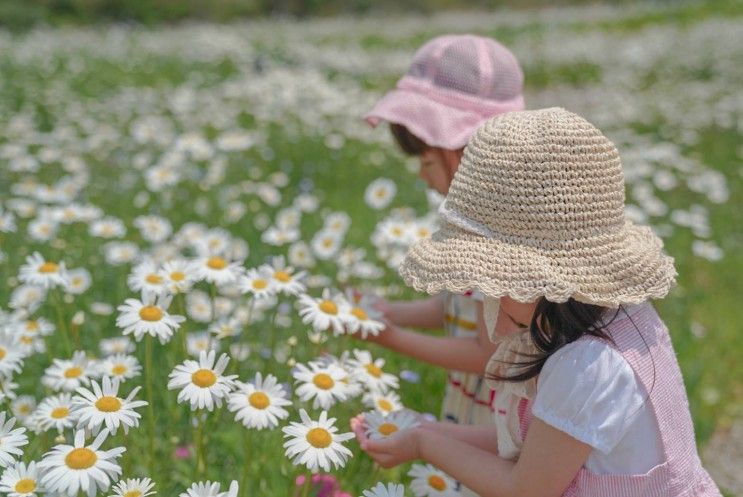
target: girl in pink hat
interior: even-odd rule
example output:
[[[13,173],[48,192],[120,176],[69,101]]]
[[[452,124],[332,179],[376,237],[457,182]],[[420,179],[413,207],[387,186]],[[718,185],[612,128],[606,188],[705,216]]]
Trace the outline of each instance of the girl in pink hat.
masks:
[[[494,115],[524,108],[522,71],[514,55],[506,48],[493,39],[471,35],[446,35],[432,39],[418,50],[406,75],[399,80],[395,89],[386,94],[364,118],[374,127],[381,121],[388,121],[395,140],[404,152],[420,159],[420,176],[433,190],[446,194],[459,164],[465,144],[478,126]],[[391,325],[372,340],[388,348],[426,362],[447,368],[449,373],[441,418],[451,422],[469,424],[491,424],[496,393],[485,385],[482,373],[484,366],[494,349],[479,323],[482,319],[482,306],[477,292],[469,291],[463,294],[444,292],[429,299],[401,302],[388,302],[380,300],[378,305]],[[443,338],[401,329],[402,327],[446,329],[449,337]]]

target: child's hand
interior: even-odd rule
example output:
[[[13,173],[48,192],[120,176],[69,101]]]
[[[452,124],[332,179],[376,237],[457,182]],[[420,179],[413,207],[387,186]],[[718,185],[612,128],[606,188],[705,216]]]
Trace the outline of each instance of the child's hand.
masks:
[[[351,426],[362,449],[369,454],[375,462],[384,468],[390,468],[420,458],[419,449],[419,437],[421,432],[421,428],[414,428],[402,431],[388,437],[382,440],[373,440],[368,438],[365,432],[365,426],[363,414],[351,419]]]

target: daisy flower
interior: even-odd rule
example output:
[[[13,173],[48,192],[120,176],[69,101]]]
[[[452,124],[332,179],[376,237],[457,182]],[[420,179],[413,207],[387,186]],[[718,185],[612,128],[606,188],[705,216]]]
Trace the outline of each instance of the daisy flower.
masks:
[[[124,354],[114,354],[106,357],[99,362],[99,370],[102,376],[119,380],[122,383],[129,379],[139,376],[142,369],[136,357]]]
[[[148,334],[159,339],[160,343],[164,344],[169,341],[174,331],[180,327],[180,323],[185,321],[185,317],[178,315],[171,315],[166,311],[172,300],[173,296],[168,294],[157,295],[151,292],[143,292],[142,301],[135,299],[126,299],[125,304],[118,307],[120,313],[116,321],[116,325],[123,329],[123,335],[134,334],[135,341],[141,341],[144,335]]]
[[[102,339],[99,344],[99,348],[102,354],[106,356],[117,354],[128,354],[132,353],[137,349],[128,337],[113,337],[115,338]]]
[[[271,274],[271,280],[277,291],[287,295],[298,296],[305,292],[306,288],[302,281],[306,274],[305,272],[294,273],[292,266],[286,266],[284,256],[273,257],[270,265],[261,266]]]
[[[53,364],[46,369],[41,381],[44,385],[56,391],[74,391],[81,386],[90,384],[90,376],[94,376],[93,367],[94,363],[88,359],[84,351],[75,351],[71,360],[54,359]]]
[[[164,263],[159,273],[163,280],[165,286],[169,292],[174,294],[181,293],[185,293],[189,291],[192,285],[198,281],[197,273],[193,266],[192,262],[185,259],[173,259]]]
[[[341,468],[353,453],[341,443],[355,437],[354,433],[336,433],[338,429],[334,426],[335,418],[328,419],[326,411],[322,411],[318,421],[312,420],[304,409],[300,409],[301,423],[291,422],[289,426],[282,428],[285,438],[290,438],[283,444],[286,451],[286,456],[290,458],[294,465],[302,464],[306,466],[309,471],[314,472],[321,468],[325,471],[331,471],[331,464],[336,468]]]
[[[12,291],[8,305],[12,309],[23,309],[29,313],[35,312],[45,300],[47,294],[47,290],[41,287],[29,284],[24,284],[17,287]]]
[[[150,478],[133,478],[131,479],[121,480],[114,486],[112,490],[115,493],[109,497],[146,497],[155,494],[156,492],[152,490],[155,484],[151,480]]]
[[[324,230],[343,236],[347,232],[351,222],[351,217],[345,212],[338,211],[331,213],[325,217],[324,224]]]
[[[236,317],[231,317],[233,318],[221,319],[209,327],[209,332],[215,335],[215,337],[219,340],[226,338],[230,338],[238,336],[242,333],[242,325]]]
[[[10,377],[15,373],[20,373],[23,365],[23,360],[25,355],[20,344],[17,336],[11,336],[5,333],[0,333],[0,377]]]
[[[311,242],[311,247],[316,257],[322,260],[329,260],[337,253],[340,248],[343,239],[343,235],[330,231],[324,230],[315,234]]]
[[[270,297],[276,293],[276,291],[271,272],[262,266],[261,268],[255,269],[249,269],[246,274],[241,276],[238,282],[238,287],[243,294],[249,293],[258,299],[262,299]]]
[[[392,435],[395,433],[420,426],[420,424],[414,415],[407,411],[398,411],[384,415],[372,410],[364,415],[367,436],[371,439],[382,439]]]
[[[147,216],[139,216],[134,219],[133,224],[140,232],[143,238],[148,241],[154,243],[158,243],[164,241],[172,232],[172,225],[168,220],[162,217],[153,215]]]
[[[193,483],[190,488],[186,490],[186,492],[180,494],[179,497],[237,497],[238,489],[238,485],[237,481],[233,480],[230,485],[229,490],[225,492],[219,492],[220,488],[220,483],[210,481]]]
[[[369,335],[376,336],[387,326],[380,320],[382,317],[382,313],[374,309],[369,305],[364,306],[362,302],[356,303],[346,303],[341,307],[341,317],[345,324],[349,333],[360,333],[361,338],[366,339]]]
[[[22,322],[22,326],[20,330],[22,333],[33,334],[38,334],[44,336],[48,336],[54,333],[55,329],[55,325],[45,318],[38,318],[34,319],[29,319]]]
[[[374,360],[369,352],[356,349],[353,352],[355,359],[350,359],[349,364],[352,368],[351,372],[357,380],[366,385],[369,390],[384,392],[391,388],[396,389],[400,386],[397,377],[382,370],[386,360],[381,358]]]
[[[297,382],[302,384],[296,389],[296,393],[303,402],[314,398],[313,409],[321,408],[326,410],[333,406],[337,401],[344,401],[348,398],[347,384],[343,381],[349,376],[345,370],[333,364],[322,365],[318,363],[310,362],[308,367],[302,364],[297,364],[293,376]]]
[[[116,238],[123,238],[126,234],[126,229],[123,222],[119,219],[112,217],[106,217],[92,222],[89,228],[90,235],[93,236],[107,239]]]
[[[308,295],[302,295],[299,299],[299,313],[302,318],[303,323],[312,325],[313,329],[318,332],[323,331],[333,330],[334,334],[339,335],[344,333],[345,329],[340,313],[340,309],[344,303],[344,299],[340,296],[331,299],[329,290],[325,289],[320,299],[316,299]]]
[[[58,433],[62,434],[65,429],[72,427],[77,420],[78,415],[75,411],[75,407],[72,401],[72,395],[69,393],[63,393],[58,395],[45,398],[40,403],[32,415],[33,420],[35,425],[39,427],[41,431],[47,431],[52,428],[56,428]]]
[[[362,491],[362,497],[404,497],[404,486],[401,484],[387,483],[389,484],[385,487],[383,483],[379,482],[376,486],[371,489]]]
[[[26,257],[26,263],[20,267],[19,276],[19,281],[47,289],[53,288],[57,286],[64,286],[66,282],[66,271],[64,262],[60,262],[46,261],[37,251],[31,255]]]
[[[216,351],[207,352],[202,351],[198,361],[187,359],[181,364],[176,366],[169,376],[168,389],[181,389],[177,398],[178,404],[188,399],[192,410],[206,408],[211,411],[216,403],[217,407],[221,406],[222,399],[228,396],[233,386],[236,375],[222,376],[229,362],[229,357],[222,353],[215,366]]]
[[[85,430],[76,431],[74,437],[74,445],[61,444],[54,447],[44,455],[38,466],[43,472],[41,483],[48,491],[74,497],[81,491],[87,492],[89,497],[93,497],[99,492],[107,491],[112,481],[117,479],[122,471],[116,460],[125,452],[124,446],[104,451],[99,449],[108,435],[107,430],[103,429],[89,446],[85,446]]]
[[[28,444],[28,439],[25,433],[27,428],[21,427],[13,429],[16,419],[11,416],[6,420],[6,411],[0,412],[0,467],[7,467],[14,463],[16,456],[23,456],[23,451],[19,448]]]
[[[44,218],[37,218],[30,222],[27,227],[28,235],[32,240],[40,242],[47,242],[53,239],[57,235],[58,227],[59,227],[58,223],[52,220]]]
[[[309,246],[302,240],[291,245],[288,250],[288,261],[294,266],[307,268],[315,266],[315,261],[313,257]]]
[[[31,461],[27,466],[22,462],[16,462],[13,466],[9,467],[4,471],[0,480],[0,492],[6,494],[10,497],[37,497],[36,491],[41,491],[39,483],[39,475],[36,466],[36,462]]]
[[[367,205],[373,209],[380,210],[386,208],[394,198],[397,190],[396,184],[391,180],[384,178],[378,178],[369,184],[365,191],[364,198]]]
[[[200,256],[207,257],[219,254],[223,254],[229,246],[232,236],[226,229],[216,228],[205,231],[198,236],[190,240],[192,246]]]
[[[25,424],[27,420],[31,417],[35,410],[37,405],[36,400],[32,395],[21,395],[11,402],[11,411],[16,418],[21,422]]]
[[[460,493],[455,489],[456,485],[453,479],[444,473],[438,470],[429,464],[413,464],[407,475],[413,478],[410,487],[416,497],[459,497]]]
[[[115,434],[120,425],[126,435],[130,427],[137,427],[142,416],[133,409],[148,405],[146,401],[133,400],[140,387],[135,387],[126,398],[118,398],[119,379],[111,380],[108,376],[103,378],[100,386],[96,381],[91,381],[92,391],[85,388],[77,388],[78,395],[73,398],[73,404],[77,407],[78,421],[78,427],[84,427],[95,434],[104,426],[111,434]]]
[[[68,293],[78,295],[83,293],[90,288],[92,280],[91,277],[90,272],[84,268],[75,268],[77,269],[68,270],[67,273],[68,277],[65,289]]]
[[[239,262],[232,262],[220,255],[209,255],[196,260],[194,264],[197,277],[215,285],[219,286],[231,284],[237,282],[244,271]]]
[[[112,265],[116,266],[132,262],[139,254],[139,249],[136,244],[129,242],[111,242],[104,245],[103,250],[106,262]]]
[[[166,291],[165,280],[159,273],[160,269],[152,260],[146,260],[133,268],[131,273],[127,279],[127,283],[130,289],[135,292],[141,292],[148,291],[156,294],[160,294]]]
[[[373,408],[378,412],[385,415],[401,410],[404,407],[400,400],[399,395],[393,391],[387,392],[381,392],[372,390],[363,396],[362,401],[369,407]]]
[[[192,332],[187,335],[187,351],[189,355],[199,358],[202,351],[205,352],[218,349],[219,343],[218,339],[212,337],[209,332]]]
[[[267,428],[272,429],[278,426],[278,420],[288,418],[288,412],[282,407],[293,404],[287,397],[287,393],[278,383],[277,378],[269,373],[264,380],[261,373],[257,372],[252,383],[239,383],[238,390],[229,396],[228,407],[231,412],[236,412],[235,420],[242,422],[245,427],[260,430]]]

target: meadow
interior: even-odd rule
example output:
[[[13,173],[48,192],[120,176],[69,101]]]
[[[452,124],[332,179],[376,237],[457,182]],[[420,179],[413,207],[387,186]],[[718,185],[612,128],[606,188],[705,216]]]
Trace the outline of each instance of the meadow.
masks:
[[[308,472],[285,456],[283,426],[299,421],[301,408],[315,421],[325,409],[344,433],[352,416],[373,408],[373,389],[362,377],[372,363],[398,378],[397,395],[406,408],[438,415],[446,374],[347,335],[345,323],[329,334],[326,325],[304,323],[299,309],[321,309],[324,299],[352,309],[337,293],[352,288],[393,299],[416,298],[394,272],[415,228],[432,227],[431,198],[415,174],[417,165],[394,148],[388,129],[370,129],[361,117],[406,69],[414,50],[433,35],[469,31],[494,37],[512,49],[524,67],[527,108],[561,106],[585,116],[616,142],[624,163],[629,218],[653,226],[678,264],[678,286],[656,306],[669,327],[684,375],[700,447],[743,414],[739,275],[743,269],[742,59],[741,28],[743,9],[733,2],[635,8],[591,7],[447,14],[389,19],[236,22],[223,25],[196,23],[148,28],[127,25],[39,28],[22,34],[0,33],[0,357],[3,410],[28,430],[20,461],[38,461],[55,445],[72,442],[82,403],[70,404],[75,388],[120,375],[119,399],[136,389],[138,427],[107,437],[104,449],[127,448],[118,459],[124,478],[152,478],[158,495],[179,495],[195,482],[218,481],[225,496],[232,479],[241,485],[237,495],[295,495],[295,478]],[[287,416],[271,429],[247,428],[229,407],[227,390],[213,410],[180,402],[172,373],[209,349],[230,359],[218,383],[247,395],[257,372],[274,375],[288,399]],[[356,496],[379,481],[409,483],[408,467],[381,471],[351,440],[343,443],[354,455],[333,473],[342,489]],[[345,390],[321,403],[302,399],[296,373],[325,353],[333,355],[320,366],[348,376]],[[127,298],[135,310],[144,306],[185,318],[161,341],[126,326],[121,318]],[[292,282],[302,272],[308,298],[260,281]],[[170,304],[141,295],[142,287],[155,293],[166,287],[176,295]],[[370,185],[384,189],[380,206],[364,198]],[[54,279],[67,270],[67,283]],[[214,489],[191,495],[219,495]]]

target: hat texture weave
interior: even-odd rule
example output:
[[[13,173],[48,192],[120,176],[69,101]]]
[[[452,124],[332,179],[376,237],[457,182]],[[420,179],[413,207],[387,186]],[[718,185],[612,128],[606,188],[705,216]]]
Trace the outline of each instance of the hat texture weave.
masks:
[[[459,293],[475,288],[490,297],[508,296],[522,302],[531,302],[542,296],[553,302],[564,302],[571,297],[582,302],[611,307],[665,296],[675,281],[676,273],[672,258],[664,254],[662,242],[648,227],[637,226],[624,218],[624,181],[620,159],[615,145],[585,119],[562,108],[550,108],[533,111],[511,112],[491,119],[479,128],[465,149],[462,161],[440,210],[442,221],[440,230],[412,247],[400,268],[403,279],[416,289],[430,293],[446,290]]]

